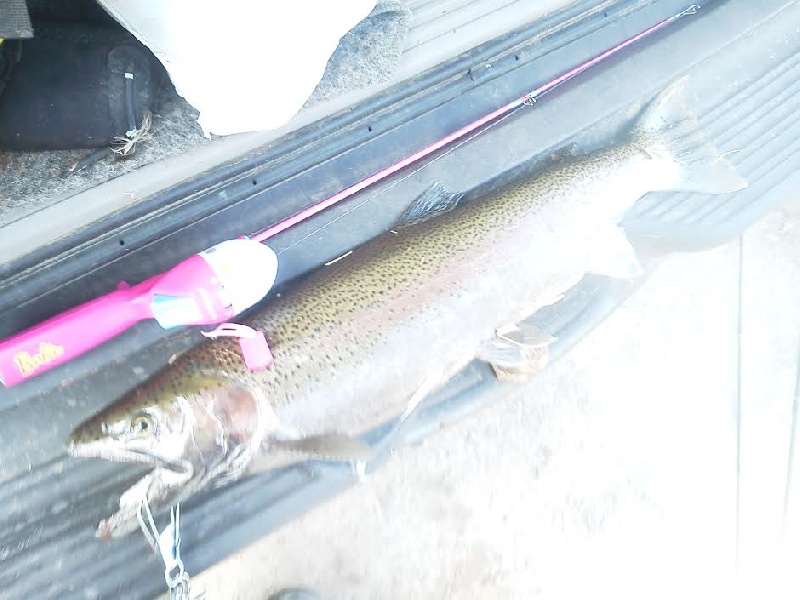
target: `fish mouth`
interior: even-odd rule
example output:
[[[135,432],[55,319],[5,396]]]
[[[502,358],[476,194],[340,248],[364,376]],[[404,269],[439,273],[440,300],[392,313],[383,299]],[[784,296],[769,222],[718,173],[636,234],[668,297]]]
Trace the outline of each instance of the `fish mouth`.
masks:
[[[67,446],[67,452],[69,456],[79,458],[97,458],[115,462],[124,462],[150,465],[156,467],[163,467],[181,473],[190,470],[191,466],[184,461],[174,461],[145,450],[110,447],[107,443],[100,442],[80,443],[70,442]]]

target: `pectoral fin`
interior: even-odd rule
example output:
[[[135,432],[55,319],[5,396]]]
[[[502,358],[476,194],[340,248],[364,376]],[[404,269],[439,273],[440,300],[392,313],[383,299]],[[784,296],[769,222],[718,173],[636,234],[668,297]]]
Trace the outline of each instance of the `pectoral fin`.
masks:
[[[355,473],[359,481],[363,481],[366,475],[388,458],[393,450],[403,442],[408,431],[409,424],[413,422],[416,413],[423,402],[430,394],[439,388],[446,379],[443,372],[433,372],[415,391],[409,398],[406,409],[376,441],[369,447],[373,455],[366,459],[358,460],[350,460],[351,464],[346,471],[339,470],[338,473],[346,473],[348,477]]]
[[[273,438],[269,440],[269,446],[274,449],[301,454],[310,459],[341,462],[358,461],[367,461],[373,459],[374,451],[371,445],[359,439],[342,434],[332,433],[314,435],[293,439],[285,439]]]
[[[619,227],[614,227],[597,238],[593,249],[592,258],[587,268],[588,272],[617,278],[631,280],[643,274],[643,269],[624,231]]]
[[[555,338],[551,335],[528,323],[520,324],[499,328],[494,337],[486,342],[479,350],[478,358],[487,362],[491,365],[498,379],[502,381],[525,381],[545,367],[548,361],[548,346]]]

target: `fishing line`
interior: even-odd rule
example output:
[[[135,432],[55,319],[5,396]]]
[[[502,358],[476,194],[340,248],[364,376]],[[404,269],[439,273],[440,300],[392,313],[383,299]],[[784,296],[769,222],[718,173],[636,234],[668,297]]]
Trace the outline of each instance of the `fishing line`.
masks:
[[[633,44],[651,35],[685,16],[696,14],[701,7],[693,4],[678,13],[663,20],[580,64],[569,71],[499,108],[470,123],[427,146],[338,192],[306,208],[251,236],[254,241],[263,242],[333,206],[361,191],[376,184],[392,175],[494,121],[499,122],[526,105],[532,105],[541,97]],[[415,173],[431,164],[436,161],[431,161],[418,169]],[[485,132],[487,128],[476,133],[475,135]],[[377,194],[363,203],[370,202]]]
[[[523,106],[520,106],[479,131],[474,133],[469,137],[461,141],[438,156],[401,178],[371,196],[356,204],[341,214],[333,218],[313,231],[284,248],[275,252],[280,256],[283,252],[287,251],[317,234],[336,222],[352,213],[381,195],[387,192],[397,185],[405,181],[418,173],[477,137],[487,132],[492,128],[498,125],[516,113]],[[302,220],[295,223],[301,224]]]

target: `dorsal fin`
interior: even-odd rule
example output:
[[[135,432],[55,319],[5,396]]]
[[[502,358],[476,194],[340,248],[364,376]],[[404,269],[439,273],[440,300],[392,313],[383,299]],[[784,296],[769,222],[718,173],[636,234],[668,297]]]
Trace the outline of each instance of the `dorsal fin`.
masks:
[[[441,182],[436,182],[428,188],[410,204],[406,210],[400,217],[395,225],[396,228],[404,227],[422,222],[449,211],[456,207],[463,194],[451,192]]]

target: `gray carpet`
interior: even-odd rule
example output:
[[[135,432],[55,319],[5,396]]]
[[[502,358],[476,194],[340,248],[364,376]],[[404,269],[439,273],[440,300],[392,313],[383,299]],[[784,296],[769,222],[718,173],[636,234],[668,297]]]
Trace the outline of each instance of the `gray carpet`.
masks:
[[[373,11],[362,21],[342,38],[336,50],[329,61],[322,79],[305,105],[309,106],[337,97],[349,91],[391,80],[399,63],[409,28],[411,12],[406,3],[396,0],[385,0],[378,3]]]
[[[115,160],[109,155],[81,171],[65,177],[64,173],[93,151],[87,150],[36,152],[18,152],[0,151],[0,227],[26,214],[155,161],[170,157],[207,143],[197,122],[198,113],[171,88],[162,91],[155,105],[151,139],[139,144],[136,154],[123,160]],[[343,38],[327,66],[325,74],[306,106],[329,100],[349,91],[391,79],[399,63],[407,32],[411,12],[405,4],[396,0],[380,1],[370,15]]]
[[[79,150],[32,152],[0,152],[0,226],[60,199],[85,190],[154,161],[175,155],[208,142],[197,123],[197,112],[182,99],[175,95],[162,100],[155,108],[152,127],[153,138],[140,144],[134,156],[120,160],[114,160],[110,155],[81,171],[65,177],[61,176],[78,161],[92,153],[92,150]]]

